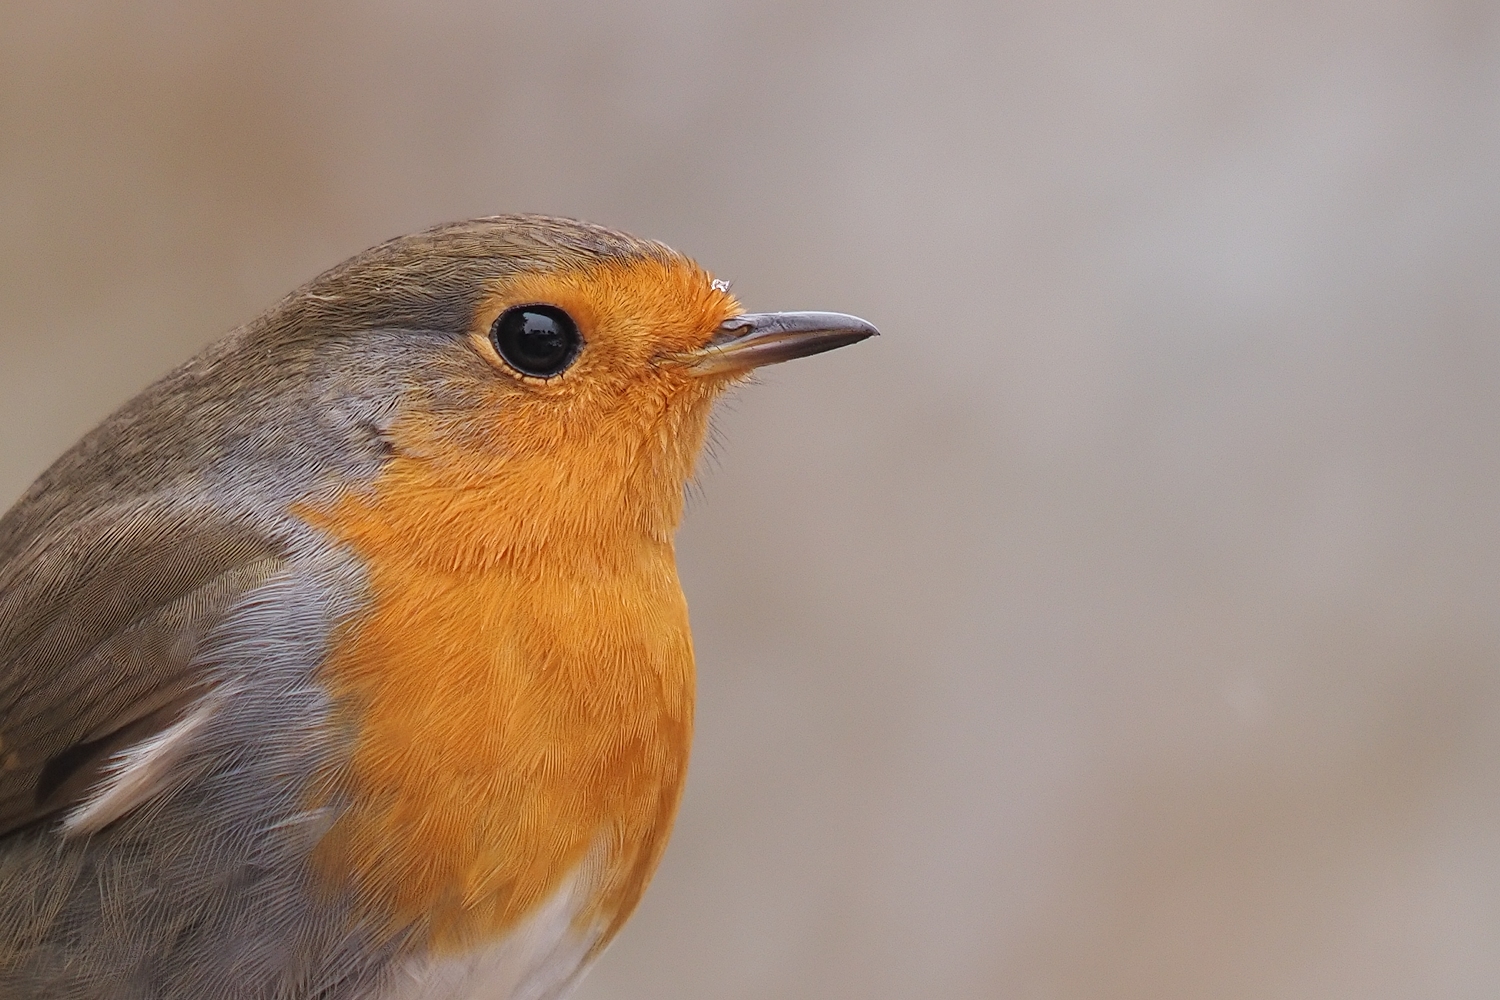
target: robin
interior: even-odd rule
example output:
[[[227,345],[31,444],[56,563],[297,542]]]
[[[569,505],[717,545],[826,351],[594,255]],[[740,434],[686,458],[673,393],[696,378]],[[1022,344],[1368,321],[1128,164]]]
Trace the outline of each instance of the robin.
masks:
[[[327,272],[161,380],[73,446],[0,521],[0,998],[306,1000],[540,1000],[562,996],[626,921],[661,858],[685,777],[693,716],[694,658],[672,541],[714,398],[755,368],[851,344],[877,332],[865,321],[837,313],[745,314],[723,283],[666,246],[582,223],[535,216],[501,216],[441,227],[382,244]]]

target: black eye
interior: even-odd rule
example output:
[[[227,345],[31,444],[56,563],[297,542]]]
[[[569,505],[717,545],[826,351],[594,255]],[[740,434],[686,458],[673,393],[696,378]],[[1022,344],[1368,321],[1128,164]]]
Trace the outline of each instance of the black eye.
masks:
[[[509,308],[495,320],[490,335],[495,348],[504,360],[522,374],[543,378],[558,375],[573,362],[581,345],[581,340],[574,322],[563,310],[548,305],[526,305]]]

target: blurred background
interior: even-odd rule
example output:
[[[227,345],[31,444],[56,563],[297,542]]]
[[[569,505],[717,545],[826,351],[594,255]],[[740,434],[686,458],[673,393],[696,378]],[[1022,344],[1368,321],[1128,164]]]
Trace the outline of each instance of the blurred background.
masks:
[[[583,986],[581,998],[1480,998],[1500,988],[1500,9],[1490,0],[1151,3],[670,0],[624,3],[51,3],[11,0],[0,30],[0,491],[6,505],[70,442],[151,380],[325,267],[381,239],[441,221],[519,209],[582,217],[669,242],[728,279],[749,309],[838,309],[871,318],[884,338],[769,372],[726,405],[679,544],[702,672],[695,764],[673,848],[637,917]]]

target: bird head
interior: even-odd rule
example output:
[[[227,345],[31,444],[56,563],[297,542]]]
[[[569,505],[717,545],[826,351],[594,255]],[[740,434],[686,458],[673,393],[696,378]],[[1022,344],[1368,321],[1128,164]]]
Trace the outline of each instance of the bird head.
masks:
[[[353,364],[393,366],[400,387],[380,431],[394,458],[377,483],[387,496],[376,508],[412,512],[385,526],[401,532],[414,552],[427,537],[452,560],[510,558],[582,542],[602,552],[613,542],[667,542],[681,517],[682,490],[702,446],[712,403],[728,387],[757,368],[856,342],[877,332],[862,320],[836,313],[746,314],[722,281],[666,246],[583,224],[534,216],[506,216],[449,226],[386,243],[325,274],[282,304],[283,328],[316,329],[358,355]],[[458,555],[438,537],[466,539]]]

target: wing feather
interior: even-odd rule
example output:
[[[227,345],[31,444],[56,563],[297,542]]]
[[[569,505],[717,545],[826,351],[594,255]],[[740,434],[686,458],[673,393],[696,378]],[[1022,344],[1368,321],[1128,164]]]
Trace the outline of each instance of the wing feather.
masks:
[[[205,692],[193,660],[199,644],[242,594],[266,580],[282,562],[278,546],[262,532],[210,510],[186,509],[152,497],[123,506],[107,507],[68,525],[47,525],[0,563],[0,836],[79,804],[112,755],[166,730]],[[24,525],[7,524],[7,535],[25,538]]]

